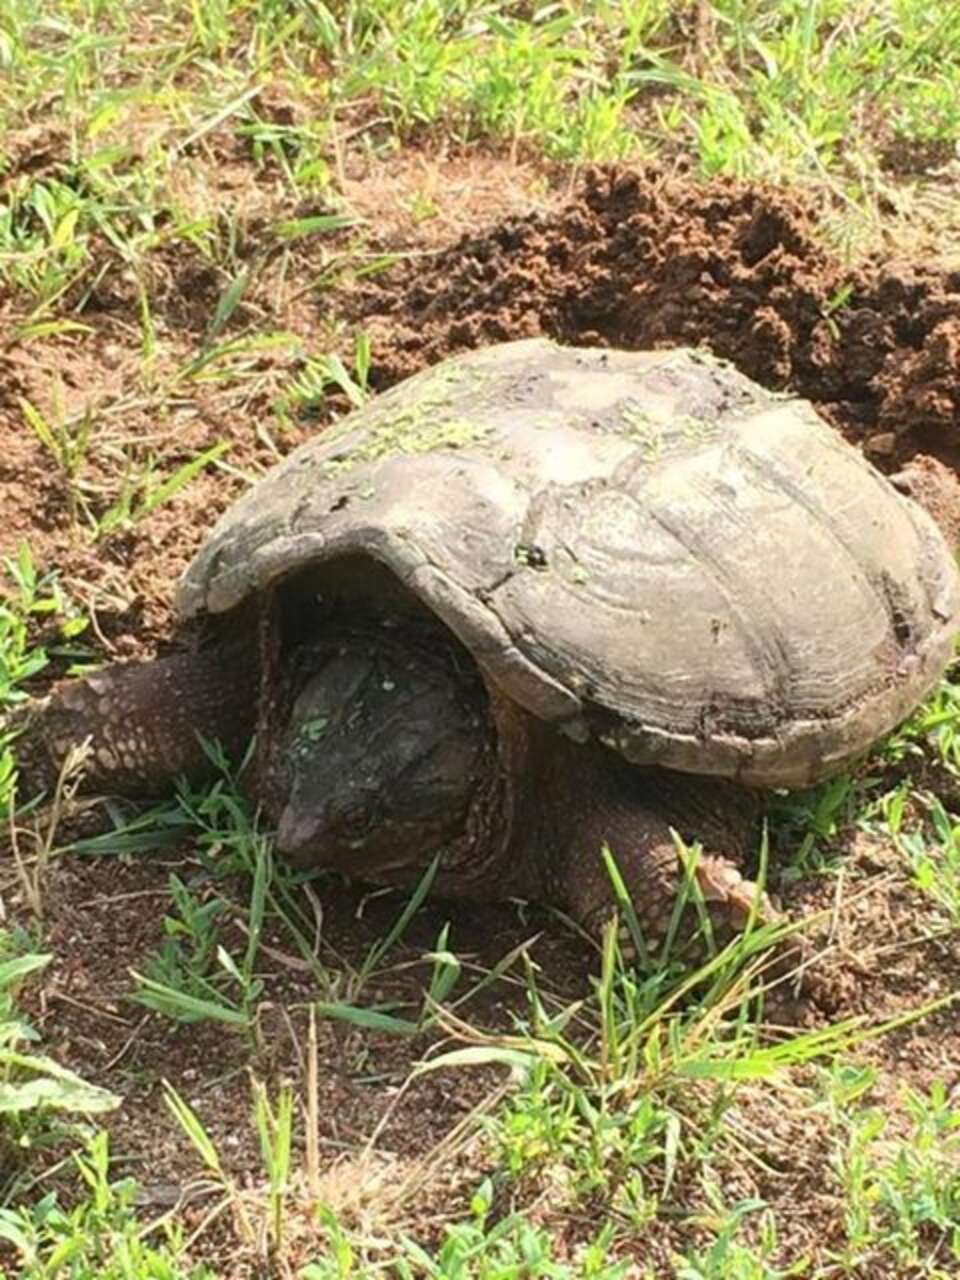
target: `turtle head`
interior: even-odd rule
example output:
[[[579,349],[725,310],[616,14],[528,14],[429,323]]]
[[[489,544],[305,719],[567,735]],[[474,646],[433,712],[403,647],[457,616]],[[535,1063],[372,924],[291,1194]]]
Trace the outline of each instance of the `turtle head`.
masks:
[[[282,745],[288,789],[276,836],[279,852],[300,867],[333,867],[361,876],[424,869],[434,854],[463,832],[469,805],[483,767],[487,739],[481,712],[471,692],[472,679],[459,673],[446,655],[432,657],[385,640],[361,644],[351,640],[320,661],[296,697]]]

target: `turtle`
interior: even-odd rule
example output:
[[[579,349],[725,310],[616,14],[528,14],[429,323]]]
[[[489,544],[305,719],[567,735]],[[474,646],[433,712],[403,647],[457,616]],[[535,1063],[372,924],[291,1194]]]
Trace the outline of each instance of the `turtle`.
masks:
[[[601,935],[618,902],[607,850],[650,938],[664,935],[682,873],[682,842],[699,844],[695,873],[711,914],[735,926],[771,902],[746,873],[758,815],[769,792],[809,787],[848,765],[909,715],[948,666],[960,620],[960,578],[951,548],[960,509],[955,479],[930,462],[892,484],[804,400],[766,389],[703,349],[623,351],[526,338],[460,354],[395,385],[294,450],[225,511],[182,576],[175,603],[192,643],[149,662],[119,664],[62,685],[36,707],[22,741],[24,779],[48,780],[72,744],[88,741],[87,785],[146,796],[212,767],[203,739],[218,739],[238,758],[254,737],[243,782],[275,828],[278,852],[304,871],[333,868],[374,884],[409,885],[433,868],[432,892],[448,897],[541,899],[560,907],[593,937]]]

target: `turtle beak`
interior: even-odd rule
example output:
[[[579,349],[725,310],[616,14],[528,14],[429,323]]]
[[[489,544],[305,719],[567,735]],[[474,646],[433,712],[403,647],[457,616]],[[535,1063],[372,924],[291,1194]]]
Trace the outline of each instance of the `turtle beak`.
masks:
[[[276,847],[286,860],[292,864],[303,867],[309,864],[311,847],[316,841],[316,824],[310,815],[299,811],[293,802],[288,802],[282,812],[276,832]]]

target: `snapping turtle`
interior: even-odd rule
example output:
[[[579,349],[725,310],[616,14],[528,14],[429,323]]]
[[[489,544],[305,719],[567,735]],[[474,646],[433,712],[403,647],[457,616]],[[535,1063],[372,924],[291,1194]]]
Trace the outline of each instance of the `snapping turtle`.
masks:
[[[204,645],[154,662],[116,666],[62,687],[38,713],[25,755],[50,770],[71,743],[91,738],[90,782],[128,791],[154,792],[179,773],[209,768],[197,736],[218,737],[237,753],[257,730],[248,784],[278,826],[278,848],[301,867],[334,867],[382,884],[414,881],[439,854],[435,890],[449,895],[542,897],[558,903],[596,932],[614,901],[599,851],[611,847],[644,925],[655,935],[666,925],[679,870],[671,828],[704,842],[697,877],[721,917],[749,911],[755,888],[737,870],[762,789],[805,786],[837,770],[903,719],[942,674],[960,621],[960,582],[952,555],[932,518],[846,445],[805,402],[772,394],[710,356],[688,349],[642,353],[562,348],[540,339],[508,343],[447,361],[404,382],[294,452],[233,505],[210,534],[178,586],[178,612],[207,622]]]

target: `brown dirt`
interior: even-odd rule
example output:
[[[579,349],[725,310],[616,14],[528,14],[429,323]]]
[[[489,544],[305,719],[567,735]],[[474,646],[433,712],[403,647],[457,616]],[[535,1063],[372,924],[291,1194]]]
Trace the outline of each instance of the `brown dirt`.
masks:
[[[328,278],[364,270],[389,247],[419,264],[452,238],[501,214],[551,208],[560,199],[540,170],[471,149],[412,149],[372,160],[350,155],[340,185],[360,227],[279,250],[272,229],[278,221],[329,211],[313,203],[293,201],[258,172],[233,139],[212,146],[206,164],[183,168],[183,204],[203,208],[191,182],[238,219],[241,242],[232,268],[217,267],[182,241],[162,246],[142,263],[148,283],[157,351],[148,363],[141,349],[136,281],[106,242],[95,246],[96,285],[87,297],[82,286],[65,300],[67,316],[88,326],[91,332],[20,341],[13,335],[26,318],[21,297],[0,293],[0,328],[9,337],[0,347],[0,555],[12,554],[21,539],[29,539],[38,567],[56,567],[77,600],[96,616],[98,647],[115,659],[147,654],[169,637],[171,587],[209,524],[243,489],[242,476],[253,476],[322,425],[323,418],[277,424],[273,402],[303,365],[300,350],[261,351],[234,376],[208,382],[181,376],[202,349],[217,302],[240,267],[250,269],[252,282],[221,338],[229,341],[279,329],[300,339],[303,352],[341,350],[348,365],[350,344],[342,318],[334,312],[319,325],[310,294],[329,295]],[[52,423],[89,412],[94,426],[79,479],[94,517],[109,509],[119,490],[117,449],[123,447],[138,463],[152,457],[164,476],[198,452],[226,440],[228,467],[211,469],[144,520],[91,544],[90,520],[71,515],[66,478],[25,422],[21,406],[25,398]],[[46,156],[56,147],[51,139],[38,154]],[[333,397],[330,412],[344,408]]]
[[[960,273],[906,262],[871,262],[847,270],[822,248],[815,233],[815,211],[801,196],[723,181],[705,187],[601,169],[589,174],[578,195],[556,212],[509,219],[480,235],[470,235],[411,270],[403,268],[362,288],[346,307],[371,332],[381,386],[459,349],[544,333],[564,342],[644,349],[682,344],[707,346],[765,385],[805,395],[845,434],[881,455],[913,453],[918,447],[954,458],[960,443]]]
[[[485,169],[453,155],[425,167],[416,157],[352,178],[356,206],[372,220],[381,204],[390,214],[365,237],[358,269],[386,250],[405,254],[389,272],[305,294],[327,253],[304,249],[287,270],[296,283],[274,298],[275,278],[265,274],[235,315],[226,336],[269,324],[298,333],[311,350],[351,348],[343,329],[363,326],[373,338],[373,383],[381,388],[447,354],[484,343],[544,332],[571,343],[605,343],[632,348],[702,342],[766,385],[804,393],[846,436],[865,443],[885,466],[927,450],[951,461],[960,455],[960,273],[922,264],[870,262],[847,270],[821,247],[810,206],[792,195],[726,182],[700,187],[645,175],[593,172],[566,202],[538,175],[484,158]],[[81,316],[94,333],[1,350],[0,550],[28,537],[40,568],[58,568],[70,592],[97,616],[93,647],[103,656],[136,656],[168,642],[171,583],[209,524],[241,487],[237,471],[254,472],[317,427],[274,428],[269,406],[298,363],[264,352],[248,375],[229,383],[186,384],[163,400],[163,417],[143,389],[134,295],[121,276],[109,273]],[[165,1077],[199,1110],[233,1175],[245,1184],[260,1176],[246,1072],[302,1083],[305,1002],[341,993],[345,963],[357,964],[400,907],[396,895],[365,900],[361,889],[324,881],[322,952],[331,985],[324,991],[291,960],[289,939],[271,931],[263,1041],[259,1050],[217,1026],[181,1028],[128,1002],[130,976],[161,943],[171,869],[212,893],[194,857],[172,863],[150,858],[56,861],[47,880],[45,928],[55,963],[33,997],[32,1012],[52,1053],[127,1099],[110,1123],[115,1152],[142,1184],[151,1211],[189,1187],[198,1162],[162,1106],[160,1080]],[[960,986],[957,936],[932,927],[931,904],[910,886],[894,849],[851,833],[833,846],[834,871],[776,885],[788,909],[827,916],[814,935],[824,954],[807,995],[778,1007],[778,1018],[810,1026],[853,1014],[889,1018]],[[460,1119],[497,1087],[489,1073],[438,1075],[401,1088],[427,1042],[364,1034],[328,1021],[321,1024],[321,1151],[326,1194],[375,1235],[386,1229],[365,1189],[373,1162],[391,1184],[416,1170]],[[220,439],[229,440],[231,472],[205,473],[148,520],[96,543],[67,515],[64,480],[22,422],[18,396],[48,408],[60,393],[73,410],[92,404],[100,415],[85,477],[94,507],[107,504],[117,428],[169,468]],[[744,1099],[745,1116],[766,1136],[765,1161],[729,1171],[730,1196],[762,1194],[777,1215],[781,1257],[818,1251],[841,1234],[843,1204],[824,1171],[825,1132],[765,1095]],[[575,938],[536,909],[431,905],[419,915],[398,955],[409,962],[434,945],[443,921],[452,920],[451,948],[477,966],[492,965],[513,945],[543,930],[533,954],[551,996],[572,1001],[589,985],[592,956]],[[184,252],[171,250],[156,267],[155,316],[162,348],[151,376],[159,380],[197,352],[225,278]],[[880,1073],[874,1099],[891,1107],[903,1083],[957,1082],[960,1034],[955,1010],[947,1010],[872,1044],[865,1052]],[[398,1208],[398,1219],[424,1242],[437,1238],[439,1213],[456,1215],[492,1158],[476,1143]],[[669,1252],[693,1241],[688,1213],[705,1211],[701,1195],[680,1169],[667,1216],[630,1248],[660,1275],[670,1274]],[[592,1235],[591,1213],[556,1215],[542,1187],[503,1193],[552,1230],[561,1253]],[[520,986],[505,983],[463,1011],[483,1025],[504,1027],[526,1007]],[[231,1277],[269,1273],[237,1260],[235,1239],[223,1223],[198,1246]],[[419,1000],[424,969],[416,965],[376,980],[363,1000]],[[247,192],[250,175],[226,157],[224,187]],[[10,919],[24,910],[5,867],[0,889]],[[212,1201],[199,1193],[184,1214],[189,1228],[199,1223]],[[254,261],[266,232],[252,225],[246,253]],[[347,234],[336,243],[347,260],[355,250]],[[303,1222],[302,1261],[315,1238]]]

